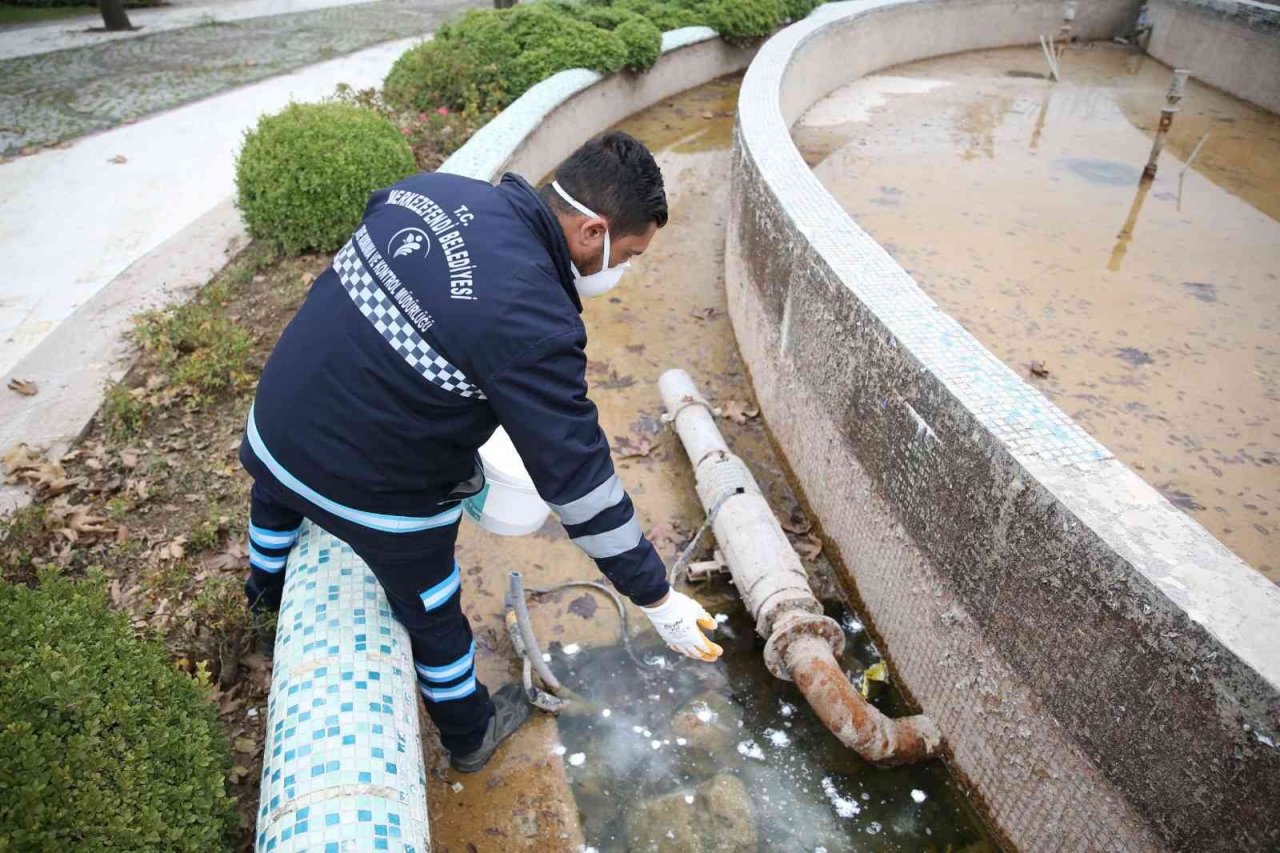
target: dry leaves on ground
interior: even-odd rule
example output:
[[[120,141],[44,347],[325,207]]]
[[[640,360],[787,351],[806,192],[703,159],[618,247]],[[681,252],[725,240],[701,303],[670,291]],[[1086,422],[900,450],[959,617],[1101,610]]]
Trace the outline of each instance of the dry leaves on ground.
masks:
[[[729,400],[719,405],[721,414],[738,424],[744,424],[749,420],[758,417],[760,411],[752,404],[737,400]]]
[[[51,461],[32,451],[24,444],[19,444],[10,448],[0,459],[4,467],[7,484],[25,484],[38,500],[59,495],[82,482],[78,478],[68,478],[65,471],[60,463]]]
[[[803,535],[809,533],[812,528],[812,523],[797,509],[792,509],[789,513],[775,512],[781,526],[786,532],[797,535]]]
[[[801,537],[798,537],[792,540],[792,546],[800,557],[807,562],[813,562],[820,556],[823,549],[823,544],[821,539],[813,533],[808,533]]]
[[[694,310],[690,312],[690,316],[700,321],[707,321],[715,319],[724,314],[724,311],[715,307],[707,307]]]
[[[1045,378],[1050,375],[1050,371],[1045,363],[1040,360],[1035,360],[1029,363],[1029,371],[1032,376],[1039,378]]]
[[[632,436],[615,436],[613,450],[616,457],[621,459],[643,457],[648,457],[653,449],[653,441],[647,436],[636,437]]]
[[[34,381],[21,379],[15,377],[10,380],[7,387],[12,390],[23,396],[35,396],[38,392],[38,385]]]
[[[659,523],[650,528],[648,535],[649,540],[660,553],[673,554],[679,553],[689,535],[678,520],[673,519],[668,521]]]
[[[619,376],[615,370],[611,369],[607,378],[596,383],[597,387],[608,390],[612,390],[628,388],[636,383],[635,378],[631,375]]]

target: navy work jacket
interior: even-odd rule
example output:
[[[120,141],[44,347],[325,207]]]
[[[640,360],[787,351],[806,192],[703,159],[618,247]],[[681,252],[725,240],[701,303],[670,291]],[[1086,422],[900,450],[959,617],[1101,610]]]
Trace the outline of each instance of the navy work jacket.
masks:
[[[426,529],[438,523],[459,485],[475,475],[475,453],[500,424],[505,427],[544,500],[556,511],[572,540],[591,556],[614,585],[638,604],[652,604],[668,591],[663,563],[640,530],[632,503],[616,476],[594,404],[587,398],[585,332],[565,238],[554,214],[524,178],[507,173],[498,185],[443,173],[423,173],[372,194],[359,228],[316,282],[264,367],[240,456],[254,477],[269,475],[327,511],[389,533]]]

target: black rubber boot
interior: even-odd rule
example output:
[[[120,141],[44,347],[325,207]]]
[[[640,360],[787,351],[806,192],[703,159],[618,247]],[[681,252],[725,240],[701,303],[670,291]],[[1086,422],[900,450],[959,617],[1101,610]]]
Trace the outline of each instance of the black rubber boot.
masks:
[[[255,610],[252,613],[252,623],[257,642],[257,650],[268,660],[273,660],[277,626],[277,611]]]
[[[491,696],[495,711],[489,722],[481,746],[473,752],[458,756],[450,755],[450,765],[459,772],[470,773],[480,770],[491,758],[501,743],[517,731],[529,719],[531,708],[520,685],[509,683]]]

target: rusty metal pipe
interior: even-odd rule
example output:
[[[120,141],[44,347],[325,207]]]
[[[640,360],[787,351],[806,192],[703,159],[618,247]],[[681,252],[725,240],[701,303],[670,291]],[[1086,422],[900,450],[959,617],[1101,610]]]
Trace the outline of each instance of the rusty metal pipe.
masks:
[[[919,762],[934,755],[941,741],[940,731],[928,716],[920,715],[898,719],[889,718],[868,702],[850,682],[833,656],[830,646],[825,640],[811,635],[798,638],[788,646],[784,658],[793,680],[823,724],[846,746],[854,750],[870,762],[882,765],[897,765]]]
[[[925,715],[896,720],[885,717],[860,694],[847,679],[836,660],[844,649],[844,636],[839,624],[825,615],[811,588],[804,568],[745,463],[730,451],[714,422],[714,409],[702,398],[687,372],[669,369],[658,381],[665,408],[693,464],[700,501],[708,513],[718,508],[712,520],[714,533],[736,586],[755,622],[757,633],[765,639],[764,660],[771,673],[784,680],[794,680],[822,722],[845,744],[873,763],[889,765],[919,761],[935,754],[942,740],[935,724]]]

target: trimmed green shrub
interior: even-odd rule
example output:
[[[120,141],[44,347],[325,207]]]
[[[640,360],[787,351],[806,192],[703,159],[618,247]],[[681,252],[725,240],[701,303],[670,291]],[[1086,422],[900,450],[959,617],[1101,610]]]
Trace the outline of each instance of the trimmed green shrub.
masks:
[[[512,84],[513,64],[521,48],[508,31],[510,12],[491,10],[471,10],[459,20],[442,26],[433,39],[408,50],[396,61],[384,82],[383,97],[392,107],[419,112],[429,112],[441,107],[471,115],[482,115],[498,111],[515,97],[509,91]]]
[[[689,26],[709,25],[706,12],[683,7],[676,4],[659,0],[617,0],[612,7],[634,12],[649,20],[662,32]]]
[[[230,757],[213,705],[196,682],[170,665],[160,644],[135,640],[128,617],[110,607],[100,579],[74,583],[53,573],[44,573],[37,588],[0,582],[0,834],[13,850],[46,851],[78,850],[115,851],[130,850],[208,851],[228,849],[235,813],[224,783]]]
[[[661,31],[652,23],[647,20],[638,17],[621,22],[612,32],[621,41],[626,51],[626,69],[634,71],[643,71],[653,66],[661,54]]]
[[[750,41],[766,37],[780,25],[785,16],[782,0],[711,0],[707,4],[708,25],[714,29],[725,39],[731,41]]]
[[[782,0],[786,19],[793,22],[801,20],[806,16],[825,0]]]
[[[562,70],[584,67],[607,75],[619,70],[628,62],[627,48],[615,34],[573,17],[549,3],[532,3],[515,7],[510,14],[510,33],[523,49],[515,62],[513,92],[518,94],[545,78]]]
[[[414,155],[399,130],[376,112],[341,103],[292,104],[277,114],[263,117],[255,129],[248,132],[235,166],[238,201],[250,235],[292,253],[310,250],[332,250],[346,240],[358,225],[370,192],[398,181],[415,171]]]

